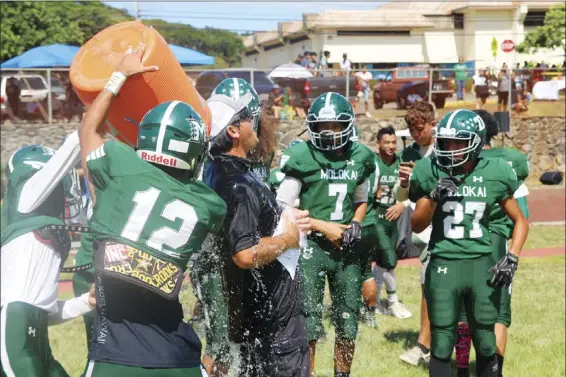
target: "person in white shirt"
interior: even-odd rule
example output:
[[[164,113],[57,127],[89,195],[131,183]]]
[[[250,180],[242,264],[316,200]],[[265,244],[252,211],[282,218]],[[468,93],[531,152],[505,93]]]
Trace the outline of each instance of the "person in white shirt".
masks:
[[[489,96],[489,82],[488,78],[484,69],[478,70],[478,74],[473,76],[474,84],[474,89],[476,96],[476,109],[483,109],[486,103],[486,101]]]
[[[357,96],[361,98],[363,96],[364,100],[365,110],[365,115],[371,119],[371,115],[369,112],[369,98],[370,92],[369,83],[372,78],[372,74],[367,70],[367,65],[362,65],[362,71],[356,73],[356,77],[359,83],[361,89],[359,95]]]
[[[343,61],[341,61],[340,65],[340,69],[344,72],[348,73],[351,69],[351,65],[352,65],[351,61],[347,58],[347,54],[345,52],[343,55]]]

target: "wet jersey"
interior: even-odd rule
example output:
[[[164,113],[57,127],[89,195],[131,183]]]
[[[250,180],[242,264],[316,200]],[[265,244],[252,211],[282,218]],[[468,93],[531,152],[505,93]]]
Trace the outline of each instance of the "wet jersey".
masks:
[[[475,258],[492,252],[490,237],[488,229],[491,214],[496,204],[512,196],[518,186],[517,175],[506,162],[500,159],[487,159],[481,158],[472,172],[467,175],[456,176],[463,180],[458,186],[458,191],[457,195],[438,202],[432,220],[432,231],[429,243],[429,249],[432,255],[450,259],[458,259]],[[409,199],[416,203],[421,197],[427,197],[436,186],[439,178],[448,177],[447,173],[440,169],[435,159],[420,159],[413,170],[410,180]]]
[[[96,195],[96,202],[90,223],[96,255],[104,251],[98,245],[106,241],[113,241],[138,249],[138,257],[146,253],[158,260],[171,263],[184,271],[192,253],[197,252],[208,233],[216,233],[221,227],[226,210],[225,203],[201,181],[192,180],[185,184],[174,179],[161,170],[138,157],[134,150],[117,141],[108,141],[87,156],[87,164]],[[89,348],[89,359],[109,363],[149,368],[191,368],[200,365],[201,343],[193,329],[183,321],[183,309],[177,297],[167,298],[149,289],[97,271],[95,276],[97,305],[93,329],[93,339]],[[137,269],[146,267],[153,280],[160,278],[159,273],[154,273],[163,263],[159,262],[148,265],[147,260],[142,257],[136,259]]]
[[[528,193],[528,189],[524,186],[524,182],[529,174],[529,164],[526,156],[518,150],[510,148],[489,148],[482,151],[479,157],[490,158],[501,158],[509,164],[516,173],[519,185],[519,189],[515,195],[525,196],[527,194],[519,193],[519,191],[524,190]],[[490,231],[500,235],[508,239],[511,237],[514,225],[503,209],[497,204],[491,213],[489,228]]]
[[[374,153],[374,163],[376,168],[370,175],[368,181],[368,194],[367,209],[366,214],[362,223],[362,227],[370,226],[376,224],[376,194],[379,181],[380,173],[377,160],[379,158]]]
[[[299,143],[286,150],[281,160],[281,170],[285,175],[301,181],[302,185],[299,197],[301,209],[308,209],[312,218],[345,224],[350,223],[354,215],[355,205],[355,194],[356,188],[370,178],[376,167],[372,151],[359,143],[352,143],[343,154],[325,153],[319,150],[310,142]]]

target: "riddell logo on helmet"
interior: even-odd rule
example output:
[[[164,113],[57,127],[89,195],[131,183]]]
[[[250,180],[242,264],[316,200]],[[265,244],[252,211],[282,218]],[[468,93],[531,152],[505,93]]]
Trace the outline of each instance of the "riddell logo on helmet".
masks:
[[[140,157],[144,160],[151,162],[169,166],[173,167],[177,167],[177,159],[173,158],[168,158],[161,155],[157,155],[152,153],[149,153],[145,151],[141,151],[140,153]]]

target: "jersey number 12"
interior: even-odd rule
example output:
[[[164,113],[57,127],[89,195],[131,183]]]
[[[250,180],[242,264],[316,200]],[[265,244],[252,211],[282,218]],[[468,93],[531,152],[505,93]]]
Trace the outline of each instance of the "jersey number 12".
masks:
[[[165,204],[161,212],[160,216],[170,221],[174,221],[178,218],[182,220],[180,228],[176,231],[168,227],[161,227],[153,231],[146,242],[147,246],[164,253],[173,257],[180,257],[179,253],[163,250],[163,246],[165,245],[174,250],[179,248],[187,243],[198,221],[197,215],[193,206],[177,199]],[[138,242],[139,239],[160,194],[161,190],[151,187],[148,190],[136,192],[132,200],[135,204],[126,224],[121,232],[121,236],[133,242]]]

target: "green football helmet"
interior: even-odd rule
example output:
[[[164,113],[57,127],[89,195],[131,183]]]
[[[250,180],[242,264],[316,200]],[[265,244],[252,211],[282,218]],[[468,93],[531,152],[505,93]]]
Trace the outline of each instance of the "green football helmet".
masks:
[[[327,92],[316,98],[311,105],[306,120],[307,126],[311,141],[315,147],[321,150],[336,150],[346,145],[351,139],[354,127],[355,114],[349,101],[343,95],[333,92]],[[343,123],[344,126],[342,131],[336,132],[329,130],[320,131],[319,128],[322,123],[337,123],[335,122]]]
[[[208,138],[205,125],[201,117],[189,104],[179,101],[170,101],[158,105],[147,112],[142,119],[139,126],[137,152],[138,156],[144,160],[154,164],[162,165],[186,171],[186,178],[197,178],[203,164],[208,146]]]
[[[252,122],[254,131],[258,132],[259,124],[260,106],[259,97],[255,89],[245,80],[241,78],[226,78],[213,90],[212,95],[225,95],[237,101],[242,96],[249,92],[252,96],[252,100],[247,107],[250,111],[252,115]]]
[[[441,167],[451,169],[460,166],[469,161],[476,161],[485,144],[486,136],[485,124],[480,116],[472,111],[461,109],[446,114],[438,124],[436,128],[435,141],[435,152],[438,163]],[[457,150],[449,150],[444,143],[448,140],[454,140],[466,142],[466,146]]]

